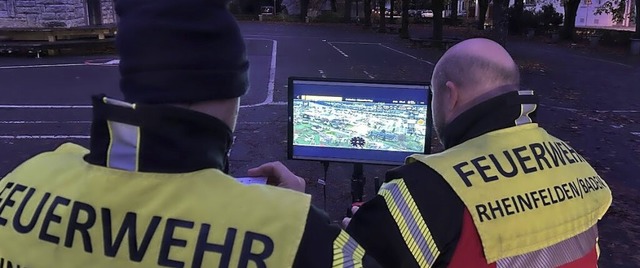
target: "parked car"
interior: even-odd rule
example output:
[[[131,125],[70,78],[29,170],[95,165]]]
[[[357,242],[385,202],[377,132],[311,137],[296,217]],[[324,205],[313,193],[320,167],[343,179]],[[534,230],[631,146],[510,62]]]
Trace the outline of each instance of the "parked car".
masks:
[[[424,10],[421,15],[422,18],[433,18],[434,14],[432,10]]]
[[[274,13],[274,7],[272,6],[261,6],[260,10],[261,14],[266,15],[264,14],[268,14],[273,15]]]

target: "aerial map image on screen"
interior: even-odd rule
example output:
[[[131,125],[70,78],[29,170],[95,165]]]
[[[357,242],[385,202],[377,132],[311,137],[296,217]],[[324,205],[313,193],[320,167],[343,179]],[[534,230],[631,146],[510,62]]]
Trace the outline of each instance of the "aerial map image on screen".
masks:
[[[425,144],[427,106],[423,105],[338,101],[312,101],[296,99],[293,105],[294,145],[301,146],[309,146],[375,150],[413,152],[423,152]]]

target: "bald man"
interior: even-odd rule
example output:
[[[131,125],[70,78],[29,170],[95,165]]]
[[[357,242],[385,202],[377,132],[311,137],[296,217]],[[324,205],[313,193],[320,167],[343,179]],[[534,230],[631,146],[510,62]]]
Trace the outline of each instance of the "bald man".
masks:
[[[435,130],[445,148],[444,152],[432,155],[412,155],[406,164],[387,173],[386,180],[377,196],[360,207],[352,218],[345,221],[348,233],[385,267],[596,267],[598,256],[597,237],[597,222],[605,213],[612,201],[611,193],[607,185],[582,156],[566,143],[550,135],[536,124],[536,101],[532,91],[520,91],[518,67],[508,53],[498,44],[486,39],[471,39],[460,43],[447,51],[436,65],[432,78],[432,111]]]

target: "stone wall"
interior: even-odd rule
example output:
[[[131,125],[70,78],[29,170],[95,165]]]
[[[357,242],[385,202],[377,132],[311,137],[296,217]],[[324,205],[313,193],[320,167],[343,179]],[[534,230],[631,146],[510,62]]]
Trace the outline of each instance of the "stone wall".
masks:
[[[69,27],[86,26],[88,22],[86,7],[86,0],[0,0],[0,27]],[[100,0],[101,15],[103,24],[112,24],[116,23],[116,17],[113,4],[113,0]]]
[[[0,0],[0,27],[66,27],[85,26],[87,23],[84,0]]]
[[[7,0],[0,0],[0,18],[5,18],[9,17],[8,9]]]
[[[112,24],[116,23],[115,13],[115,9],[113,5],[114,4],[114,0],[101,0],[102,20],[104,25],[105,24]]]

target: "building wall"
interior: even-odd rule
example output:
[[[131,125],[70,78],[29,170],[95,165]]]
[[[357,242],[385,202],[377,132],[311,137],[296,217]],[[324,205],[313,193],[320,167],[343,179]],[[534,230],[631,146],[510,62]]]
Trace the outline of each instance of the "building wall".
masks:
[[[5,18],[9,16],[8,11],[7,2],[9,1],[5,0],[0,0],[0,18]]]
[[[609,14],[604,13],[599,15],[594,14],[597,9],[603,5],[607,1],[603,0],[597,0],[585,1],[583,0],[578,8],[576,19],[576,26],[599,27],[603,27],[614,26],[616,23],[613,22],[613,16]]]
[[[582,0],[577,11],[576,21],[576,26],[583,27],[608,27],[616,25],[612,20],[612,15],[603,13],[599,15],[594,14],[597,9],[604,4],[608,0]],[[542,6],[549,4],[552,4],[558,13],[564,14],[564,7],[562,4],[561,0],[525,0],[525,8],[537,11],[541,10]],[[514,5],[514,0],[510,0],[510,5]]]
[[[41,27],[53,24],[57,26],[65,26],[69,27],[86,25],[86,19],[85,6],[82,0],[0,0],[0,26],[5,27]]]
[[[113,0],[101,0],[102,20],[104,25],[105,24],[112,24],[117,22],[116,17],[114,4]]]
[[[75,27],[88,25],[87,9],[86,0],[0,0],[0,27]],[[113,0],[100,0],[101,15],[103,24],[111,24],[116,23],[116,17],[113,4]]]

